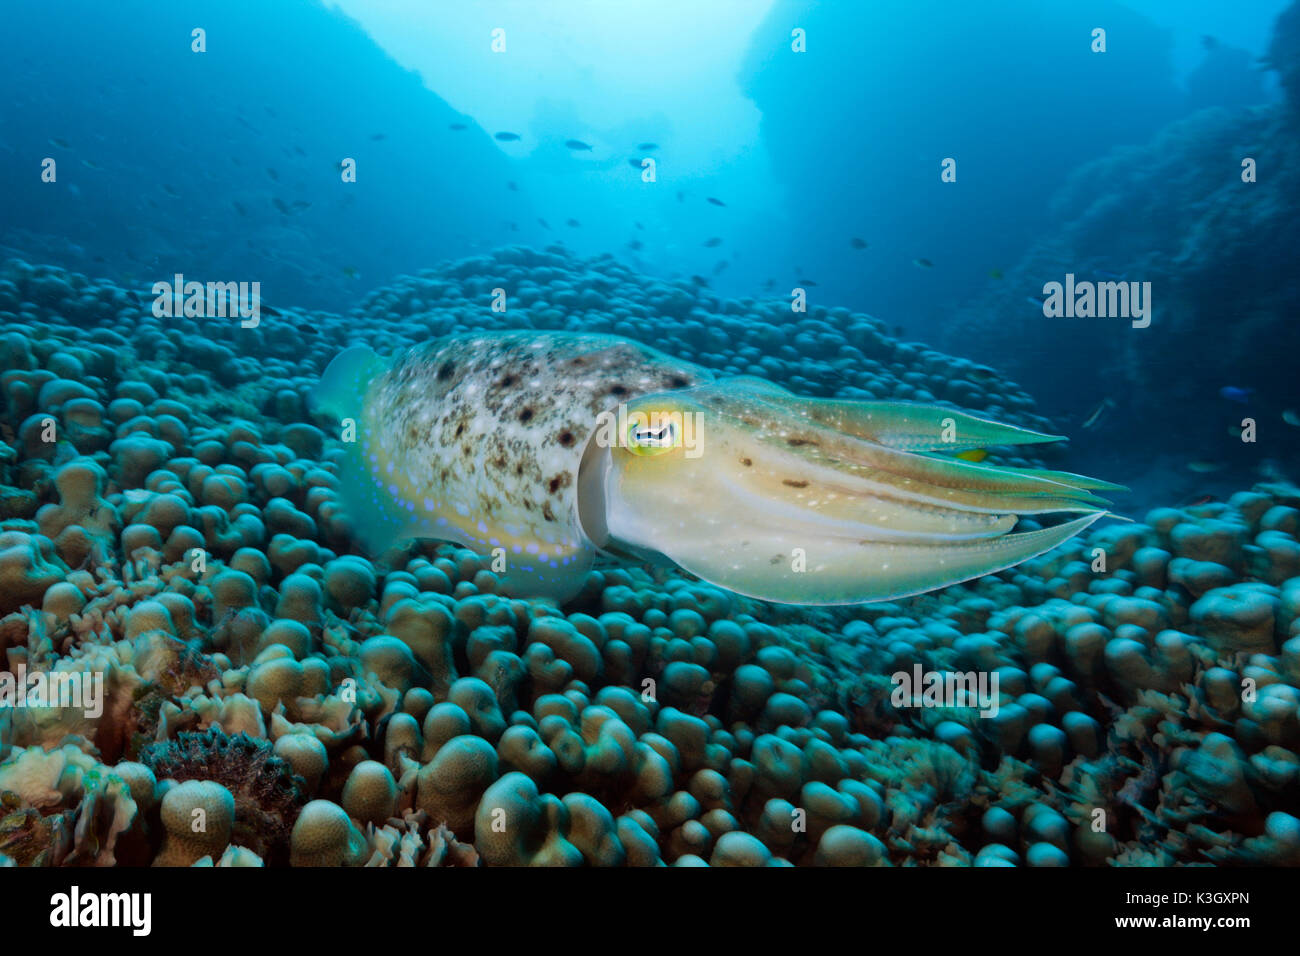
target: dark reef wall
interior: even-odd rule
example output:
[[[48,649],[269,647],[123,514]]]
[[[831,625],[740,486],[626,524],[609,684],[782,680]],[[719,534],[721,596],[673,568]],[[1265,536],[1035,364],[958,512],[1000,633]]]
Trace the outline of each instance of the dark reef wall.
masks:
[[[963,308],[938,341],[947,349],[998,365],[1024,384],[1068,431],[1105,398],[1119,411],[1107,421],[1105,451],[1119,457],[1129,450],[1182,449],[1185,459],[1206,459],[1206,469],[1258,468],[1268,458],[1296,467],[1294,413],[1298,402],[1291,359],[1300,351],[1300,329],[1294,321],[1300,296],[1294,253],[1300,240],[1300,179],[1291,160],[1300,148],[1293,84],[1289,103],[1243,110],[1211,109],[1169,125],[1143,146],[1118,149],[1076,171],[1052,200],[1051,215],[1060,225],[1043,236],[1005,277]],[[1041,297],[1045,282],[1062,281],[1067,272],[1082,279],[1115,277],[1152,283],[1152,322],[1139,330],[1121,318],[1047,318],[1030,297]],[[1272,62],[1293,63],[1300,38],[1293,7],[1280,19]],[[1243,443],[1235,432],[1247,416],[1257,421],[1257,441]],[[1243,160],[1255,160],[1256,181],[1243,182]],[[1221,394],[1223,388],[1251,390],[1245,401]]]
[[[1120,4],[1015,0],[993,4],[963,4],[932,0],[838,4],[780,0],[755,34],[745,70],[748,92],[763,113],[762,136],[776,174],[786,188],[804,263],[815,264],[822,294],[850,306],[864,308],[923,337],[948,319],[941,307],[978,287],[989,272],[1014,262],[1036,235],[1054,225],[1045,205],[1066,171],[1120,143],[1140,143],[1186,107],[1173,81],[1167,34]],[[1107,53],[1091,53],[1091,30],[1100,25],[1108,30]],[[957,183],[940,182],[941,160],[957,159]],[[791,29],[806,30],[807,53],[791,53]],[[871,243],[866,251],[851,247],[851,236]],[[915,258],[931,261],[934,269],[916,267]]]

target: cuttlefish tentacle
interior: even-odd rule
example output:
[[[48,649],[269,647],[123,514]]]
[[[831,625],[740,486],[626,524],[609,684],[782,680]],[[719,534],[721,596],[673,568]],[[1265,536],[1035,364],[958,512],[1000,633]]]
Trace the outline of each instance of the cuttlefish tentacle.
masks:
[[[946,447],[940,433],[961,415],[945,408],[871,402],[859,410],[844,402],[821,402],[822,411],[835,404],[835,414],[809,412],[810,401],[744,382],[724,380],[673,394],[644,397],[628,407],[649,416],[674,413],[698,425],[696,457],[681,449],[648,458],[613,449],[604,484],[606,524],[611,539],[637,543],[701,577],[747,595],[788,603],[835,604],[899,598],[1001,570],[1055,547],[1105,515],[1106,504],[1091,489],[1110,485],[1061,472],[1002,468],[903,450],[863,437],[870,422],[877,435],[918,448]],[[1051,437],[969,417],[980,439],[1043,441]],[[1013,533],[1021,517],[1057,513],[1081,516],[1050,527]],[[920,430],[928,420],[933,438]]]
[[[891,448],[910,451],[940,450],[954,452],[999,445],[1015,445],[1061,441],[1065,438],[1005,424],[947,407],[917,403],[864,400],[857,401],[800,397],[762,379],[742,377],[724,381],[729,404],[756,406],[765,402],[780,404],[789,415]]]
[[[453,540],[493,557],[507,592],[564,598],[578,591],[597,554],[672,563],[712,583],[765,600],[800,604],[854,603],[906,596],[998,571],[1055,547],[1106,514],[1106,502],[1095,493],[1120,487],[1058,470],[1001,468],[942,455],[975,447],[1043,442],[1058,439],[941,406],[803,398],[757,378],[716,379],[706,370],[612,335],[518,332],[447,337],[407,351],[388,363],[364,347],[347,350],[331,364],[314,396],[316,408],[341,425],[340,497],[360,539],[374,554],[411,537]],[[1018,531],[1022,517],[1060,514],[1060,523]]]

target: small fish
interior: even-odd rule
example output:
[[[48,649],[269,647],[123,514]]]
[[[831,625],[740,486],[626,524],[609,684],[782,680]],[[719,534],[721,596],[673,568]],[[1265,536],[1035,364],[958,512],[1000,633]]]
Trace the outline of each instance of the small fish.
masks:
[[[71,149],[70,144],[65,140],[59,137],[53,137],[48,140],[49,144],[61,149],[65,149],[66,150]]]
[[[1195,507],[1215,502],[1219,499],[1213,494],[1204,494],[1202,495],[1192,496],[1181,501],[1178,505],[1179,508],[1184,508]]]
[[[164,192],[173,197],[179,198],[179,194],[170,184],[164,183],[161,187]]]
[[[643,151],[652,151],[658,149],[658,144],[651,142],[639,143],[636,149]]]
[[[987,366],[974,366],[965,376],[973,382],[984,384],[992,383],[997,381],[999,377],[996,370]],[[902,326],[897,327],[900,331]]]
[[[989,278],[996,280],[1000,280],[1004,278],[1004,274],[1002,270],[998,269],[991,269],[988,274]]]
[[[232,205],[240,216],[247,216],[248,213],[246,207],[237,201],[232,201]]]
[[[713,268],[712,273],[715,276],[719,275],[728,268],[729,264],[727,260],[723,259],[718,261]]]
[[[775,278],[768,278],[765,282],[763,286],[764,289],[769,290],[775,287],[776,283]]]
[[[978,463],[984,461],[988,456],[987,450],[980,448],[975,449],[970,449],[956,454],[955,457],[961,460],[974,463]]]
[[[575,139],[570,139],[565,141],[566,148],[576,151],[593,151],[592,146],[582,141]]]
[[[576,218],[570,218],[566,220],[566,226],[573,228],[578,228],[582,225]]]
[[[1187,463],[1186,467],[1190,471],[1201,474],[1216,472],[1222,469],[1223,463],[1206,460],[1196,460]]]
[[[1285,423],[1294,427],[1300,427],[1300,414],[1292,409],[1285,409],[1282,414],[1282,418]]]
[[[539,217],[537,220],[538,224],[545,229],[550,230],[552,228],[546,220],[546,219]]]
[[[268,175],[272,180],[277,181],[279,180],[279,176],[275,169],[268,167],[266,171]]]
[[[690,278],[693,283],[698,286],[708,287],[710,283],[708,279],[698,275],[692,275]]]
[[[290,214],[290,208],[282,200],[278,198],[273,198],[272,202],[278,211],[285,215]]]
[[[1113,407],[1113,403],[1108,397],[1102,401],[1081,425],[1082,429],[1089,429],[1093,427],[1107,410]]]
[[[1025,297],[1027,302],[1040,310],[1044,307],[1046,300],[1045,298],[1040,298],[1030,295]]]
[[[1289,477],[1279,463],[1279,462],[1271,458],[1267,458],[1260,462],[1257,468],[1257,473],[1267,481],[1284,482],[1288,484],[1292,483]]]
[[[1219,390],[1220,397],[1236,402],[1244,404],[1248,403],[1250,396],[1254,393],[1254,388],[1247,388],[1232,386],[1225,386]]]
[[[796,280],[796,285],[804,287],[817,287],[818,283],[813,280],[805,278],[800,278]]]
[[[386,134],[382,133],[375,133],[370,136],[370,141],[381,141],[386,138]]]
[[[507,187],[509,191],[518,191],[518,187],[516,181],[507,181]]]
[[[645,160],[638,158],[628,158],[628,164],[632,167],[638,169],[644,168],[643,164]]]
[[[723,201],[714,197],[706,197],[706,201],[716,206],[721,207],[725,207],[726,205]]]
[[[896,338],[902,338],[905,333],[904,327],[900,324],[896,324],[894,327],[894,334]]]
[[[643,243],[637,239],[632,239],[627,244],[627,248],[633,251],[640,251],[643,247]]]
[[[319,331],[315,326],[308,322],[304,321],[297,324],[297,329],[302,333],[308,335],[318,335]]]
[[[495,133],[494,139],[501,142],[512,142],[520,140],[520,136],[512,132],[503,131]]]
[[[714,248],[721,245],[724,240],[720,237],[711,237],[703,243],[704,247],[709,248]]]
[[[924,258],[913,259],[913,264],[919,267],[928,269],[933,268],[933,264],[929,259]]]
[[[644,230],[644,226],[638,221],[634,221],[634,227],[639,230]]]
[[[679,203],[684,202],[685,196],[684,192],[679,189],[676,193],[676,199]]]
[[[868,243],[862,239],[857,237],[853,237],[849,241],[850,246],[855,249],[860,250],[866,249],[868,247]]]
[[[341,268],[342,274],[351,279],[358,279],[360,276],[360,272],[354,267],[350,266],[346,266]]]
[[[457,122],[449,124],[449,129],[453,131],[463,131],[468,128],[467,124]]]
[[[82,159],[81,161],[82,165],[89,169],[96,170],[102,168],[92,161],[87,159]]]

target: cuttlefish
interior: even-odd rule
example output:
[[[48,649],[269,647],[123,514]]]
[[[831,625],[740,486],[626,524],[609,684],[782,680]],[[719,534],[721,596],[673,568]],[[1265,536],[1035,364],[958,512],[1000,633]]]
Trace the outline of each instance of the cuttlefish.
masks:
[[[1001,467],[957,459],[962,450],[1062,440],[945,407],[913,403],[805,398],[757,377],[723,377],[626,339],[605,335],[529,331],[455,335],[417,346],[386,362],[367,346],[351,347],[332,360],[313,396],[316,410],[337,420],[345,448],[339,473],[343,506],[362,544],[374,554],[413,538],[452,541],[492,558],[507,593],[565,598],[577,592],[597,556],[675,566],[717,586],[772,602],[812,605],[846,604],[901,598],[1006,569],[1061,544],[1109,512],[1094,492],[1122,487],[1064,472]],[[1021,517],[1035,517],[1032,530],[1016,530]]]

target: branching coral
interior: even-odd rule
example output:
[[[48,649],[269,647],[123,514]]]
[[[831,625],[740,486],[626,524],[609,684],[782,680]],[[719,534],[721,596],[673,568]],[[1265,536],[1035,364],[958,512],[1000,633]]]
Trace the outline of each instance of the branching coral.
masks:
[[[269,741],[252,739],[244,734],[228,736],[217,727],[206,731],[177,733],[175,741],[151,744],[142,749],[138,759],[160,779],[213,781],[224,786],[234,797],[234,821],[230,840],[234,845],[246,847],[268,862],[282,862],[287,853],[290,833],[301,809],[305,804],[305,781],[293,773],[289,764],[275,755]]]

